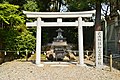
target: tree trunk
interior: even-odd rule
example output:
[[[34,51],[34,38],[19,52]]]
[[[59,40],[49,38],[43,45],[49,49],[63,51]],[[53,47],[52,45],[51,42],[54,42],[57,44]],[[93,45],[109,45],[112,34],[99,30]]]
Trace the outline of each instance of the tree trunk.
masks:
[[[99,0],[97,1],[96,2],[96,12],[95,25],[95,31],[101,31],[101,2]]]
[[[100,0],[99,0],[97,1],[96,2],[96,10],[95,23],[95,31],[100,31],[101,31],[101,4]],[[93,51],[92,58],[94,62],[95,59],[95,32],[94,33],[94,40]]]
[[[62,0],[59,0],[59,11],[60,13],[61,3],[62,5]]]

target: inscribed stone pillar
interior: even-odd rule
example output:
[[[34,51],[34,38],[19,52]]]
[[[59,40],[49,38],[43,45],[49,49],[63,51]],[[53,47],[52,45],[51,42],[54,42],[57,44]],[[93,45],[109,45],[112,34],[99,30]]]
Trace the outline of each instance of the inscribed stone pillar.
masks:
[[[95,34],[95,46],[96,60],[96,67],[100,67],[99,68],[101,67],[102,69],[103,63],[103,31],[96,31]]]

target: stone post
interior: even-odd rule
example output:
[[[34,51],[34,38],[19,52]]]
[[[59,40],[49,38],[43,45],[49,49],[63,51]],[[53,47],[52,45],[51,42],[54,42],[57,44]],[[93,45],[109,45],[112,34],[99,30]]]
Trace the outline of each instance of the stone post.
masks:
[[[110,53],[110,71],[112,71],[112,53]]]
[[[103,66],[103,31],[96,31],[95,34],[95,46],[96,60],[96,67],[102,68]]]

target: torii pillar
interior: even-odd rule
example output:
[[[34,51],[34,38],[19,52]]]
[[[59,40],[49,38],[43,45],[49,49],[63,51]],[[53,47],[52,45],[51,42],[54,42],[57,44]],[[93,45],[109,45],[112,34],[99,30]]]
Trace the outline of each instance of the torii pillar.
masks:
[[[84,65],[84,52],[83,49],[84,51],[83,46],[83,32],[82,21],[82,17],[78,17],[78,42],[79,48],[78,46],[79,54],[79,65]]]
[[[41,64],[41,18],[39,16],[37,19],[37,27],[36,40],[36,64],[39,66],[43,66],[43,64]]]

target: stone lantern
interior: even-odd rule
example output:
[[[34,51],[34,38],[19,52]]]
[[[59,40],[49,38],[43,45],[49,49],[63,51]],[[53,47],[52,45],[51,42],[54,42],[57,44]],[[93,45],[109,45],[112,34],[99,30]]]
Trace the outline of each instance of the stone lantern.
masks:
[[[57,59],[55,60],[59,59],[63,59],[65,54],[67,53],[65,52],[66,50],[67,45],[68,46],[66,39],[66,37],[65,39],[62,35],[63,30],[60,28],[57,30],[55,31],[59,33],[58,34],[57,37],[55,37],[53,42],[52,43],[51,48],[54,49],[55,54],[56,54],[55,58]]]

